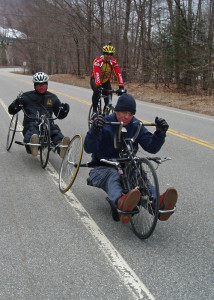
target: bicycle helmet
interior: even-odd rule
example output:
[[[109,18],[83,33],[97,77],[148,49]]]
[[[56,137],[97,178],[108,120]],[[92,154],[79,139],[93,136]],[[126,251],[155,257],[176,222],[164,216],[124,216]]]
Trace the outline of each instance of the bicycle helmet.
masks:
[[[103,46],[102,50],[104,54],[105,53],[112,53],[112,55],[115,51],[115,48],[111,45],[110,44],[108,45]]]
[[[37,83],[43,83],[48,82],[49,78],[49,77],[46,73],[42,72],[38,72],[34,74],[32,80],[34,84]]]

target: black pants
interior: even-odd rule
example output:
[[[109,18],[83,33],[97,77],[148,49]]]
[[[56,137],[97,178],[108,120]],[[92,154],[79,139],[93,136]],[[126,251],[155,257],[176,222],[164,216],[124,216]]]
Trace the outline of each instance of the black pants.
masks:
[[[97,109],[99,98],[99,91],[97,91],[97,87],[95,83],[95,79],[93,78],[91,78],[90,83],[91,87],[93,91],[92,100],[93,107],[93,111],[97,111]],[[111,90],[112,88],[110,82],[107,82],[102,84],[102,87],[108,90]],[[105,98],[104,101],[105,101],[105,105],[109,104],[108,103],[108,98]],[[107,93],[103,92],[103,95],[108,95]]]

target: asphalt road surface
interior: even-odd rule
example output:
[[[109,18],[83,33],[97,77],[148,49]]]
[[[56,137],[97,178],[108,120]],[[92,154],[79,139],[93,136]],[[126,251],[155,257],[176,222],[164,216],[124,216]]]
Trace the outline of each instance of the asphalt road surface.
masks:
[[[173,159],[164,163],[157,170],[161,193],[169,186],[174,186],[178,191],[179,196],[176,213],[166,222],[159,221],[153,234],[148,240],[140,240],[133,233],[130,226],[114,222],[110,214],[110,210],[103,191],[86,185],[89,169],[81,168],[73,187],[64,195],[58,190],[58,176],[61,160],[57,154],[52,152],[46,170],[41,169],[39,158],[27,154],[23,146],[13,144],[10,151],[6,152],[6,140],[10,118],[6,108],[16,97],[19,91],[33,90],[32,77],[10,73],[13,69],[0,69],[0,193],[0,300],[14,299],[59,300],[65,299],[74,300],[148,299],[169,300],[185,299],[189,300],[214,299],[214,245],[214,194],[213,190],[214,166],[214,117],[137,101],[137,117],[144,121],[153,122],[156,116],[165,118],[170,126],[165,143],[158,155],[162,157],[168,156]],[[57,94],[61,101],[69,103],[71,110],[67,118],[56,122],[64,134],[71,137],[78,132],[84,137],[87,131],[87,117],[92,95],[91,90],[49,81],[49,90]],[[90,157],[84,152],[82,162],[90,161]],[[21,133],[16,133],[15,140],[23,141]],[[19,115],[19,123],[21,127],[22,111]]]

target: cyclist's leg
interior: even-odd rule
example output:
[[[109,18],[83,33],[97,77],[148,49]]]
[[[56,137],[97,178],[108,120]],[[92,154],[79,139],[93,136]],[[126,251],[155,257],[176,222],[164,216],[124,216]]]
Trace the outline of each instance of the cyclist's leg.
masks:
[[[65,137],[62,133],[58,125],[53,123],[51,125],[51,139],[54,145],[68,146],[70,142],[70,138],[69,137]],[[67,147],[58,147],[57,149],[57,153],[59,154],[61,158],[63,158],[67,149]]]
[[[112,95],[107,93],[108,92],[104,92],[102,93],[106,96],[108,96],[104,98],[105,106],[105,107],[109,105],[111,102],[112,104],[111,98],[112,100]],[[107,90],[111,90],[112,88],[110,82],[105,82],[107,83],[103,83],[102,86],[104,88]]]
[[[113,168],[114,167],[98,166],[100,167],[96,167],[90,171],[89,176],[90,174],[90,181],[92,182],[93,186],[103,189],[108,195],[109,201],[116,205],[116,201],[122,196],[122,188],[120,182],[120,178],[117,169]]]
[[[61,131],[58,125],[56,124],[51,124],[51,139],[54,145],[56,145],[60,143],[64,137],[64,136]]]
[[[30,122],[27,126],[24,127],[23,131],[24,139],[24,143],[29,143],[31,141],[31,137],[34,135],[35,142],[37,143],[39,134],[39,129],[38,125],[34,122]],[[32,150],[30,146],[27,145],[25,146],[27,153],[32,154]],[[35,150],[35,156],[38,154],[36,154],[38,151],[38,146],[33,146]]]
[[[91,87],[93,91],[92,100],[93,109],[93,113],[96,113],[97,112],[97,108],[99,99],[99,92],[97,90],[97,86],[96,86],[94,78],[91,78],[90,83]]]

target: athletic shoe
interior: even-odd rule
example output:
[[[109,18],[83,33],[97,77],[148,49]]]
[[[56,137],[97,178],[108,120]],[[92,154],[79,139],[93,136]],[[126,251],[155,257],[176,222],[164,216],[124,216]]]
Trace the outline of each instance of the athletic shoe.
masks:
[[[67,145],[68,146],[70,142],[70,138],[68,137],[64,137],[61,142],[60,145],[65,146]],[[66,152],[68,147],[60,147],[60,152],[59,154],[61,158],[64,158]]]
[[[30,139],[30,143],[33,144],[39,144],[39,138],[37,134],[33,134]],[[38,146],[36,146],[30,145],[31,154],[34,156],[37,156],[38,154]]]
[[[125,212],[129,212],[133,210],[137,205],[139,203],[140,197],[140,191],[136,189],[131,190],[131,191],[124,195],[118,200],[117,205],[118,209]],[[121,224],[125,224],[129,223],[132,217],[132,214],[119,214],[120,220]]]
[[[175,188],[168,188],[165,193],[163,193],[160,197],[159,211],[160,210],[173,210],[176,204],[178,196],[177,192]],[[168,220],[170,216],[171,216],[173,212],[170,212],[166,213],[159,213],[159,217],[158,215],[159,220],[164,221]]]

